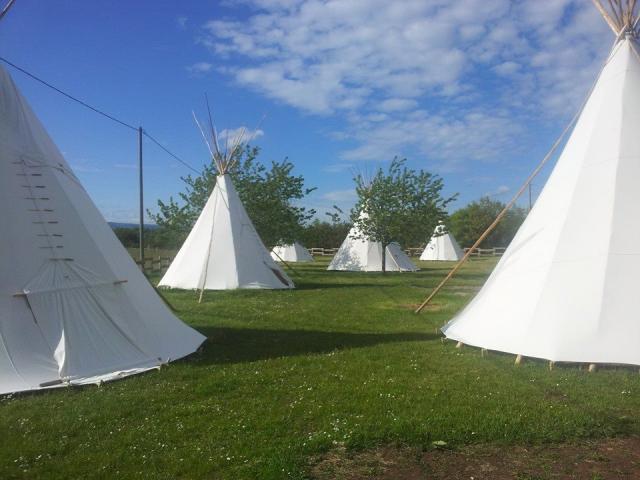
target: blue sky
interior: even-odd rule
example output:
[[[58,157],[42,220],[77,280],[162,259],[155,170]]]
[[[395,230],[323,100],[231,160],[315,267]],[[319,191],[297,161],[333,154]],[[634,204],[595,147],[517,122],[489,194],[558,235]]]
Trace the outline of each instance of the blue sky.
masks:
[[[460,193],[453,210],[485,194],[506,201],[542,157],[583,100],[614,39],[589,0],[405,0],[399,3],[379,0],[270,0],[90,2],[77,0],[19,0],[0,26],[0,54],[61,88],[134,125],[139,125],[196,168],[208,161],[207,151],[191,117],[192,109],[204,117],[204,91],[210,96],[218,129],[255,128],[264,115],[255,143],[261,147],[263,162],[289,157],[309,185],[319,188],[306,203],[323,214],[334,202],[347,210],[354,202],[352,172],[384,167],[395,155],[408,157],[410,167],[427,169],[444,177],[447,193]],[[82,108],[6,66],[108,221],[135,221],[137,209],[136,134]],[[146,204],[153,208],[158,198],[166,199],[182,189],[180,177],[190,171],[147,141],[145,145]],[[535,184],[534,191],[542,186],[546,173]]]

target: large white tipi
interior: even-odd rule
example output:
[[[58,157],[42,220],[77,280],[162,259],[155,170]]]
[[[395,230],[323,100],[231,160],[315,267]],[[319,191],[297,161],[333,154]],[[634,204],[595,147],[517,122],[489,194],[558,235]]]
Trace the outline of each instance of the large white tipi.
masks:
[[[464,343],[494,350],[557,361],[628,364],[640,365],[640,296],[638,292],[638,273],[640,269],[640,134],[640,50],[638,43],[636,0],[628,2],[610,1],[615,13],[596,3],[616,35],[617,40],[564,149],[536,204],[483,288],[470,304],[443,329],[446,336]]]
[[[337,252],[328,266],[327,270],[349,271],[360,271],[373,272],[382,271],[382,246],[379,242],[375,242],[362,238],[356,226],[353,226]],[[402,272],[419,270],[397,243],[391,243],[386,248],[385,265],[386,263],[386,271],[400,271]]]
[[[211,125],[212,141],[207,143],[218,172],[213,191],[193,228],[158,286],[184,289],[213,290],[238,289],[286,289],[295,287],[293,283],[281,268],[273,260],[257,233],[239,197],[228,172],[232,168],[242,144],[242,135],[238,135],[230,149],[223,152],[219,147],[215,129]]]
[[[74,384],[98,383],[145,371],[194,352],[206,338],[184,324],[169,311],[112,232],[6,71],[0,66],[0,204],[3,210],[3,223],[0,235],[0,394]]]
[[[276,261],[281,261],[294,263],[301,262],[313,262],[313,257],[307,249],[298,242],[292,244],[274,247],[271,252],[271,257]]]
[[[445,231],[445,226],[441,224],[436,227],[430,240],[420,256],[420,260],[427,261],[458,261],[465,255],[451,232]]]

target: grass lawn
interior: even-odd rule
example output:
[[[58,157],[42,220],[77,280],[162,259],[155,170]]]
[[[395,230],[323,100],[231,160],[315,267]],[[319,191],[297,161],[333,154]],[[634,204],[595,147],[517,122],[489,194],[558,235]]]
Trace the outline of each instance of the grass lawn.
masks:
[[[544,362],[526,359],[520,367],[513,367],[514,356],[492,353],[482,358],[479,350],[442,341],[437,329],[465,304],[485,279],[495,262],[483,259],[471,261],[423,315],[415,316],[412,309],[445,274],[450,264],[422,265],[422,272],[383,275],[324,271],[327,261],[297,266],[296,291],[207,292],[201,306],[193,292],[167,292],[180,317],[209,337],[202,352],[157,371],[108,384],[0,398],[0,478],[157,478],[164,479],[187,478],[308,478],[314,458],[333,451],[358,451],[380,447],[432,449],[435,442],[446,442],[447,448],[554,443],[640,433],[640,376],[635,368],[611,368],[589,373],[574,366],[558,366],[550,372]]]

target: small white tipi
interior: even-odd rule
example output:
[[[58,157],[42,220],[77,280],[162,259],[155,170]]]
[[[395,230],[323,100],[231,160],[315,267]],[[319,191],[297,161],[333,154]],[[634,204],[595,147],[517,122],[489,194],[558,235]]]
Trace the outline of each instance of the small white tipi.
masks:
[[[313,257],[309,251],[298,242],[294,242],[293,244],[274,247],[271,252],[271,257],[276,261],[281,261],[294,263],[301,262],[313,262]]]
[[[538,200],[483,288],[468,306],[443,329],[447,337],[474,346],[555,361],[628,364],[640,365],[640,296],[638,292],[638,273],[640,269],[640,188],[640,49],[638,41],[636,1],[626,2],[615,0],[610,3],[616,13],[595,2],[616,34],[617,40],[564,149]]]
[[[293,283],[281,268],[272,259],[268,251],[259,237],[239,197],[228,172],[232,168],[242,144],[242,133],[234,140],[232,148],[227,152],[220,151],[215,130],[212,125],[212,143],[207,142],[218,173],[214,189],[197,221],[159,285],[173,288],[207,290],[244,289],[286,289],[295,287]]]
[[[75,384],[98,383],[145,371],[194,352],[206,338],[184,324],[168,310],[104,220],[6,71],[0,66],[0,204],[3,210],[3,221],[0,236],[0,394]]]
[[[350,271],[362,271],[373,272],[382,271],[382,246],[380,243],[360,238],[359,231],[356,226],[353,226],[338,251],[328,266],[327,270]],[[386,247],[386,271],[419,271],[418,267],[414,264],[402,249],[398,243],[392,243]]]
[[[451,232],[445,232],[445,226],[441,224],[435,227],[434,233],[426,247],[420,256],[420,260],[427,261],[458,261],[465,255]]]

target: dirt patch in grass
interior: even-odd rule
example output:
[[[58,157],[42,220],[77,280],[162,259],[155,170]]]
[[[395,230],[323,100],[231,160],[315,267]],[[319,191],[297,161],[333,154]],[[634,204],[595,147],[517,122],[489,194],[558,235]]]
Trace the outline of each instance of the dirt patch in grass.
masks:
[[[611,480],[640,478],[640,437],[628,437],[550,446],[471,446],[456,450],[437,449],[424,452],[416,449],[384,447],[373,450],[353,452],[337,450],[315,459],[310,470],[310,477],[316,480],[325,480],[337,478],[348,480],[376,479],[381,480],[455,479],[478,480],[540,480],[563,479]]]

